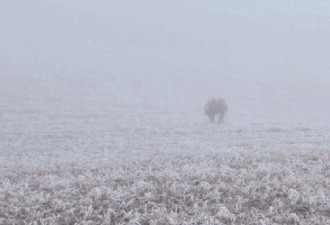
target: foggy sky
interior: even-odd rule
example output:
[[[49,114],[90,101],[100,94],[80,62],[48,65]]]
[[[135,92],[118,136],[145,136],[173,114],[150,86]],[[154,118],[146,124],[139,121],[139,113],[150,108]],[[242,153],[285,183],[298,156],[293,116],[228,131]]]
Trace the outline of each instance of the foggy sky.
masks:
[[[288,67],[287,70],[296,70],[300,73],[317,69],[321,73],[330,72],[327,60],[330,50],[328,43],[330,39],[330,18],[327,13],[330,9],[330,4],[325,1],[186,1],[119,1],[43,0],[26,1],[22,0],[2,0],[0,4],[0,26],[2,27],[1,48],[0,58],[21,61],[46,61],[104,71],[123,72],[151,72],[166,73],[176,71],[180,73],[197,71],[228,70],[229,68],[260,69],[264,70],[270,67]]]

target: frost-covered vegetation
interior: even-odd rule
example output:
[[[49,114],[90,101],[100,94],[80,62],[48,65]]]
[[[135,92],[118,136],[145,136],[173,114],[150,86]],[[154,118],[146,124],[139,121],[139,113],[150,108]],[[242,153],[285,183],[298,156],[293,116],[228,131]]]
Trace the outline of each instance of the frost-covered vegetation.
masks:
[[[0,135],[0,224],[181,224],[330,224],[330,160],[328,145],[330,140],[329,127],[281,124],[256,124],[236,126],[226,123],[222,126],[209,123],[206,118],[196,121],[188,120],[174,120],[170,112],[166,114],[158,111],[158,119],[152,117],[155,113],[147,114],[147,109],[139,111],[135,110],[137,118],[130,120],[118,114],[125,114],[124,109],[109,113],[74,112],[60,113],[51,107],[52,103],[48,100],[48,109],[42,109],[42,103],[35,100],[21,100],[31,106],[29,111],[24,110],[24,104],[20,105],[22,111],[12,108],[18,104],[5,102],[2,98],[2,106],[10,113],[2,115]],[[33,108],[33,104],[39,105],[39,109]]]

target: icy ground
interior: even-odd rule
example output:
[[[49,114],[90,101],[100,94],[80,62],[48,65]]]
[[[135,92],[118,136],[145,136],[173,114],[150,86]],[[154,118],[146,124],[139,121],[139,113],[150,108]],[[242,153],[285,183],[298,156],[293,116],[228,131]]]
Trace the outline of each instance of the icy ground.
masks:
[[[107,74],[96,76],[64,73],[48,75],[39,71],[26,75],[15,71],[10,75],[0,76],[0,224],[182,224],[330,224],[330,159],[329,155],[330,127],[322,121],[328,110],[322,99],[322,93],[313,92],[310,96],[315,100],[312,107],[305,107],[307,102],[313,102],[304,95],[304,83],[290,84],[288,80],[276,80],[279,86],[272,89],[271,82],[261,83],[257,80],[241,82],[230,76],[219,77],[210,83],[200,77],[146,77],[112,77]],[[230,108],[224,125],[211,124],[203,114],[203,106],[208,97],[217,95],[221,89],[225,94]],[[303,96],[300,103],[298,96]]]
[[[0,102],[1,110],[0,121],[0,224],[217,224],[330,224],[330,158],[329,153],[330,127],[317,125],[252,123],[248,125],[239,125],[228,122],[221,126],[210,124],[201,112],[176,111],[150,107],[146,104],[127,105],[118,102],[114,105],[91,108],[92,99],[84,110],[84,102],[77,103],[77,99],[55,99],[41,97],[37,98],[17,98],[1,97]]]

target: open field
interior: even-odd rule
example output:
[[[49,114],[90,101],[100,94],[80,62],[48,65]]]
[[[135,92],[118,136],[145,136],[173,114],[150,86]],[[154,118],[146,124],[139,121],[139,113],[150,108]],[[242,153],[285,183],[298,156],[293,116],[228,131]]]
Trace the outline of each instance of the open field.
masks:
[[[163,0],[121,1],[97,0],[0,0],[0,225],[276,225],[330,225],[330,0],[281,0]],[[205,104],[213,98],[224,98],[229,106],[222,125],[210,123],[205,113]]]
[[[268,124],[258,123],[247,125],[235,125],[228,122],[221,126],[209,123],[203,116],[193,116],[194,112],[182,112],[187,117],[182,117],[180,112],[162,111],[146,107],[136,108],[129,113],[126,105],[117,105],[109,111],[95,110],[75,110],[68,101],[68,111],[63,109],[64,103],[56,99],[17,99],[1,98],[2,113],[0,117],[0,224],[182,224],[330,224],[330,158],[329,154],[330,128],[326,126],[303,124]]]

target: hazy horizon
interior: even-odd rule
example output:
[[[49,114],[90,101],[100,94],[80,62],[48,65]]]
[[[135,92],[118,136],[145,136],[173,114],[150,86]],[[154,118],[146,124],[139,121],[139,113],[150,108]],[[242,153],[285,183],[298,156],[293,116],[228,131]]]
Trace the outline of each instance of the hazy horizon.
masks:
[[[325,121],[329,119],[330,101],[328,89],[330,82],[330,66],[327,62],[330,50],[328,42],[330,38],[330,17],[327,13],[330,8],[330,3],[323,1],[175,1],[100,1],[96,2],[72,0],[68,1],[42,0],[27,1],[21,0],[0,1],[0,24],[3,28],[0,46],[0,76],[2,80],[2,94],[23,92],[24,97],[39,89],[51,93],[64,93],[71,97],[74,90],[79,93],[84,89],[86,95],[101,99],[112,93],[106,90],[116,88],[121,83],[122,98],[134,96],[141,101],[159,95],[159,100],[172,107],[185,104],[193,110],[202,109],[208,97],[223,96],[228,100],[234,118],[242,120],[253,117],[267,117],[269,121],[289,121],[294,117],[299,117],[298,121]]]

